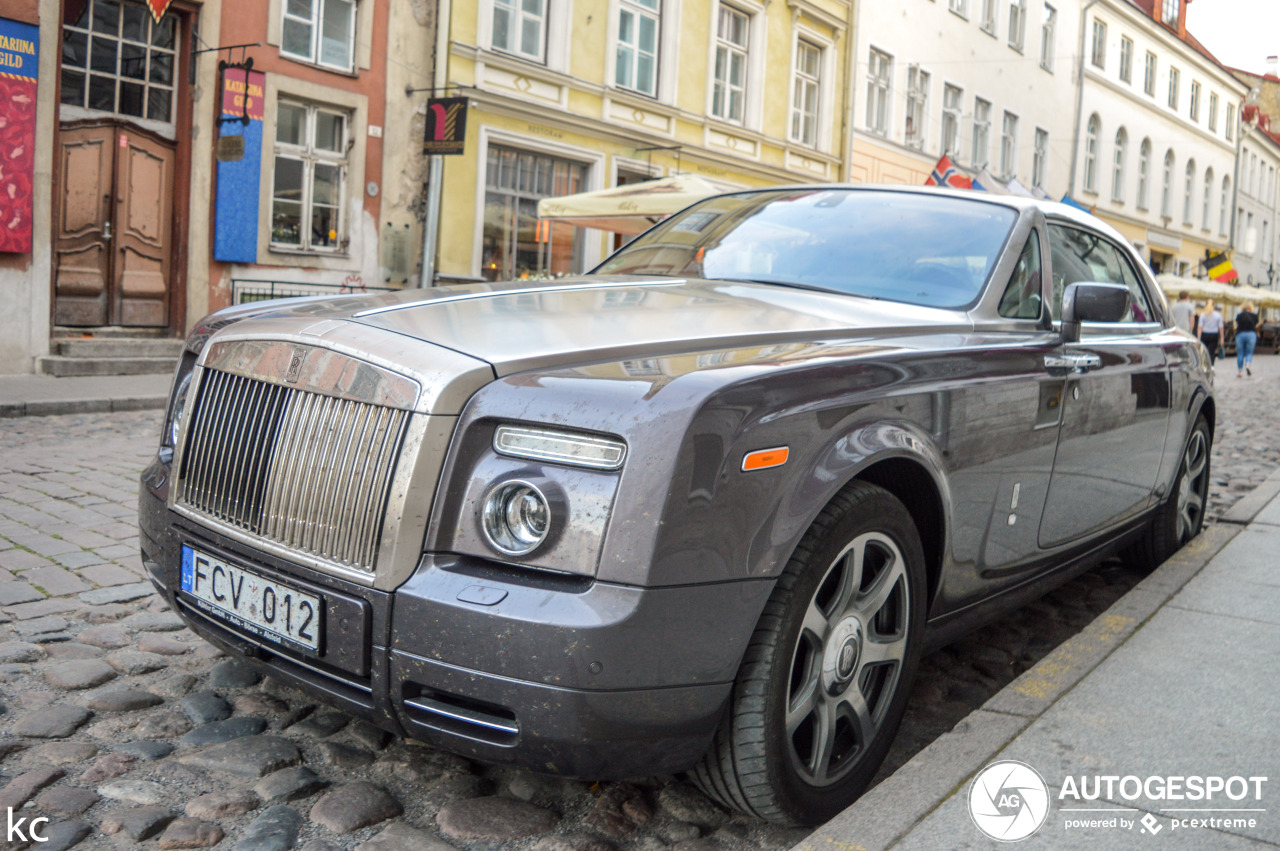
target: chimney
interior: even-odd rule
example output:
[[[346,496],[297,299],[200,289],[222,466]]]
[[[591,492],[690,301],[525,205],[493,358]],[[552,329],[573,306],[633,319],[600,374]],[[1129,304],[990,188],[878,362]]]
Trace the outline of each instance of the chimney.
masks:
[[[1280,56],[1271,55],[1266,58],[1266,75],[1273,77],[1280,77]]]

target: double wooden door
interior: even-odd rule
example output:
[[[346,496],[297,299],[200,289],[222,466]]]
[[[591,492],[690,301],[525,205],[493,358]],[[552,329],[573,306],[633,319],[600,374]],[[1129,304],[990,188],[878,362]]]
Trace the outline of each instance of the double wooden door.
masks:
[[[120,326],[149,327],[168,326],[173,239],[174,144],[115,121],[64,126],[59,137],[59,173],[54,252],[54,324],[61,326]]]

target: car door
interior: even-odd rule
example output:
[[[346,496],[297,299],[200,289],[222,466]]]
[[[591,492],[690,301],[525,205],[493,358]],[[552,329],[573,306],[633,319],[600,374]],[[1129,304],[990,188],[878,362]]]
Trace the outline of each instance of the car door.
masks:
[[[1070,284],[1083,281],[1123,284],[1131,290],[1131,306],[1123,322],[1084,324],[1079,342],[1064,344],[1047,366],[1066,375],[1058,446],[1039,534],[1039,544],[1046,549],[1068,544],[1134,516],[1152,503],[1170,420],[1170,376],[1165,354],[1156,337],[1164,326],[1152,295],[1147,292],[1130,253],[1104,235],[1079,225],[1051,221],[1049,227],[1051,269],[1059,294]]]

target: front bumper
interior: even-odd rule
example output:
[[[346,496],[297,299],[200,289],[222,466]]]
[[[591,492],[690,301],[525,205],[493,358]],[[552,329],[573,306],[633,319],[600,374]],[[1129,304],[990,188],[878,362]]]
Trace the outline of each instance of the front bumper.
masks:
[[[742,653],[774,583],[768,580],[648,589],[508,569],[479,559],[425,554],[413,576],[392,593],[370,589],[275,558],[196,525],[166,509],[168,468],[157,462],[143,474],[139,510],[143,561],[154,584],[177,613],[202,637],[319,699],[384,728],[484,762],[517,764],[537,771],[587,779],[613,779],[687,770],[703,755],[721,718]],[[184,541],[326,600],[322,655],[310,657],[250,636],[198,608],[176,590]]]

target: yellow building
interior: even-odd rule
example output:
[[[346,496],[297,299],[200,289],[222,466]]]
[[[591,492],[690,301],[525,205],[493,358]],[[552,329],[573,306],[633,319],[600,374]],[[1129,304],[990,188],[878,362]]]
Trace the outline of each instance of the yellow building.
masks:
[[[561,224],[539,227],[535,211],[538,199],[615,186],[680,172],[693,173],[724,189],[844,179],[848,147],[847,90],[851,62],[848,0],[579,0],[571,5],[561,0],[441,0],[436,65],[437,84],[469,99],[465,154],[444,157],[436,282],[571,274],[587,270],[617,246],[617,236]]]

